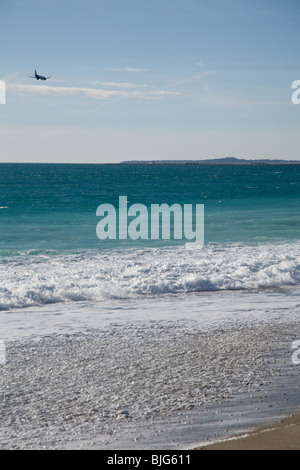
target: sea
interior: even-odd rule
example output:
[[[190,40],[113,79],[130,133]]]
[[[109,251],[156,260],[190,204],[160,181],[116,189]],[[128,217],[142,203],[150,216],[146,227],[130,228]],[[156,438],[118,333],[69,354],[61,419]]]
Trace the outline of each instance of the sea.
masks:
[[[300,303],[300,164],[156,164],[123,164],[0,164],[0,343],[5,346],[0,387],[3,420],[0,429],[0,448],[92,448],[105,449],[128,448],[189,448],[285,412],[299,405],[299,368],[295,346],[300,337],[299,321]],[[128,208],[136,204],[150,210],[153,205],[204,207],[203,245],[189,249],[185,237],[175,237],[172,228],[169,237],[136,236],[99,238],[99,206],[111,208],[118,227],[119,197],[127,198]]]

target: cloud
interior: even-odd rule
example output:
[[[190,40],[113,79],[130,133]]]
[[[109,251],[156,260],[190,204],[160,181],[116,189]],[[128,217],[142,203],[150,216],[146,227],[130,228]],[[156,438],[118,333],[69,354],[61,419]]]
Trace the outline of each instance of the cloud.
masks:
[[[117,98],[128,98],[151,99],[157,99],[166,96],[175,96],[179,94],[177,91],[166,91],[157,89],[153,90],[135,90],[135,89],[128,91],[112,89],[91,88],[77,87],[54,87],[47,85],[38,85],[16,84],[7,84],[7,91],[11,93],[33,93],[47,96],[68,97],[82,97],[97,100],[107,100]],[[123,87],[128,89],[133,88],[134,84],[127,84],[127,87],[123,83]],[[116,82],[109,85],[117,86]],[[122,88],[122,85],[119,84],[119,88]],[[140,85],[134,85],[138,88]]]
[[[46,85],[38,85],[16,84],[8,85],[8,91],[14,93],[31,93],[49,96],[80,96],[94,99],[98,99],[103,100],[124,95],[121,91],[110,90],[106,90],[93,88],[69,87],[54,87]]]
[[[101,84],[104,86],[108,87],[121,88],[149,88],[149,85],[143,84],[139,84],[127,82],[102,82]]]
[[[146,72],[150,70],[148,69],[138,68],[130,67],[126,67],[124,68],[108,68],[105,70],[110,71],[118,71],[118,72],[122,71],[135,73]]]

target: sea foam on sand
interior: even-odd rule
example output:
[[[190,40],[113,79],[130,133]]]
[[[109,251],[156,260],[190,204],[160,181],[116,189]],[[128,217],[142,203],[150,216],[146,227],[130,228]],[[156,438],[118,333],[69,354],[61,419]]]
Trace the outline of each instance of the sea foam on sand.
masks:
[[[277,325],[226,327],[205,333],[189,322],[149,321],[125,323],[83,333],[55,334],[38,338],[21,338],[7,343],[7,363],[1,366],[1,412],[0,449],[78,448],[117,449],[185,448],[241,430],[250,425],[284,413],[295,405],[298,396],[296,371],[290,360],[290,345],[299,332],[299,325],[294,322]]]

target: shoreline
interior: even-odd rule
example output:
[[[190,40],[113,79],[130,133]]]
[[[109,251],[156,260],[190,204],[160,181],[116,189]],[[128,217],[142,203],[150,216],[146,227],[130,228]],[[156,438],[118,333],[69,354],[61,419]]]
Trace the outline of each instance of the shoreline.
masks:
[[[218,441],[198,447],[194,450],[300,450],[300,413],[298,409],[296,413],[284,418],[270,422],[266,425],[262,425],[253,430],[247,432],[236,434]]]

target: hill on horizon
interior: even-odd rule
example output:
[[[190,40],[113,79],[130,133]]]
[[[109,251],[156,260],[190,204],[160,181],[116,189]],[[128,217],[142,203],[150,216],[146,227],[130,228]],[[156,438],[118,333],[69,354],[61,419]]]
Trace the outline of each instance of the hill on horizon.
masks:
[[[130,161],[126,161],[120,162],[123,164],[132,164],[136,163],[143,164],[202,164],[299,164],[300,160],[294,160],[272,159],[247,159],[232,157],[226,157],[222,158],[218,158],[197,160],[150,160],[142,161],[136,160]]]

